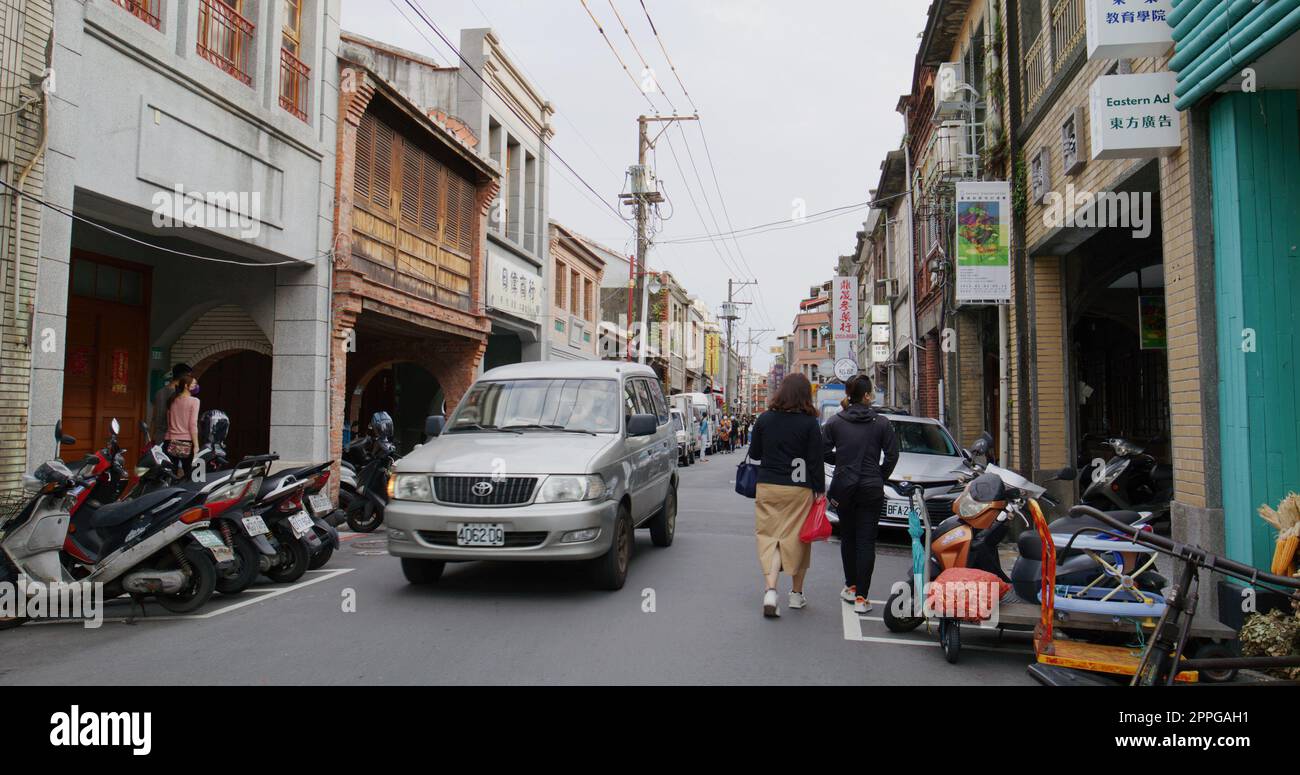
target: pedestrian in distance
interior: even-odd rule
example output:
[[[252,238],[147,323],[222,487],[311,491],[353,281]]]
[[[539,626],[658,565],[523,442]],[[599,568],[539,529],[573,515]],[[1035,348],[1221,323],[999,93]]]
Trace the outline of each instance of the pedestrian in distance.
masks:
[[[175,391],[176,384],[182,377],[192,374],[192,369],[187,363],[178,363],[173,366],[170,379],[160,387],[153,396],[150,432],[152,438],[160,440],[166,436],[168,422],[167,417],[169,400]]]
[[[891,423],[871,406],[873,391],[869,377],[862,375],[850,378],[846,385],[846,407],[827,422],[822,430],[826,450],[825,461],[836,466],[827,498],[839,516],[840,545],[845,583],[840,598],[853,604],[856,614],[866,614],[871,610],[870,585],[875,563],[876,542],[884,501],[884,483],[892,473],[899,457],[898,442]]]
[[[193,374],[186,374],[176,381],[172,394],[167,398],[167,424],[164,436],[164,452],[189,476],[193,463],[193,456],[199,445],[198,423],[200,400],[194,395],[199,388]]]
[[[699,423],[700,437],[700,462],[708,462],[708,452],[710,444],[709,423],[707,416],[701,416]]]
[[[796,374],[788,377],[756,422],[747,455],[759,463],[755,505],[755,520],[758,556],[765,583],[763,602],[764,617],[779,617],[778,590],[779,574],[784,572],[792,577],[792,588],[787,601],[790,609],[802,609],[808,604],[803,591],[805,575],[811,562],[811,545],[800,540],[799,534],[815,498],[825,491],[823,460],[823,439],[812,400],[811,387],[806,377]]]

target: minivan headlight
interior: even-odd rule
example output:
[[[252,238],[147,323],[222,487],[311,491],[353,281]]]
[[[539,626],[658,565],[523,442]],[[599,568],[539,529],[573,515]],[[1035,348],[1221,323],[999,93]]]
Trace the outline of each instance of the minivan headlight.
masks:
[[[549,476],[543,484],[537,498],[538,503],[553,503],[598,500],[605,497],[607,489],[602,477],[598,475],[585,475],[583,476]]]
[[[395,474],[392,479],[391,499],[397,500],[430,502],[434,499],[429,474]]]

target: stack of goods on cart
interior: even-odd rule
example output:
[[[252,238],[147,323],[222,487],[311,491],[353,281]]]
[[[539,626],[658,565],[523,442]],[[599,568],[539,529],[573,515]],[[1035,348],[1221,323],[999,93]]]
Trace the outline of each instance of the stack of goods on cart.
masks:
[[[1267,614],[1254,614],[1247,619],[1239,634],[1243,656],[1287,656],[1300,655],[1300,611],[1274,610]],[[1300,542],[1300,496],[1292,492],[1281,502],[1276,510],[1266,505],[1259,508],[1259,516],[1279,532],[1271,570],[1276,575],[1300,575],[1297,565],[1297,547]],[[1300,680],[1300,668],[1267,669],[1270,674],[1280,678]]]

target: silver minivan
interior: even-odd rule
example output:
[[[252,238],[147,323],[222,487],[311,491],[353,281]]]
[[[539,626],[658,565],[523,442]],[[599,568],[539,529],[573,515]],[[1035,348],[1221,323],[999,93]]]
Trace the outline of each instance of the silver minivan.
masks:
[[[667,548],[673,540],[677,510],[677,448],[667,401],[654,371],[647,366],[618,361],[522,363],[486,371],[469,389],[449,419],[431,418],[428,441],[395,464],[385,516],[390,554],[401,558],[404,575],[413,585],[436,582],[449,561],[583,561],[589,563],[595,585],[606,590],[624,586],[636,528],[648,528],[654,545]]]

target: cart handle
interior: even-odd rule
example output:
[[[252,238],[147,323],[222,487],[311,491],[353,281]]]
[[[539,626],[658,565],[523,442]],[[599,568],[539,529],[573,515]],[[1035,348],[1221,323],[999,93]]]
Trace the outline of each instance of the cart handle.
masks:
[[[1300,578],[1281,576],[1259,570],[1255,568],[1209,552],[1199,546],[1183,544],[1145,530],[1126,524],[1095,508],[1084,505],[1076,505],[1069,510],[1070,516],[1088,516],[1100,521],[1139,544],[1150,546],[1162,552],[1197,565],[1253,584],[1264,583],[1300,591]]]

